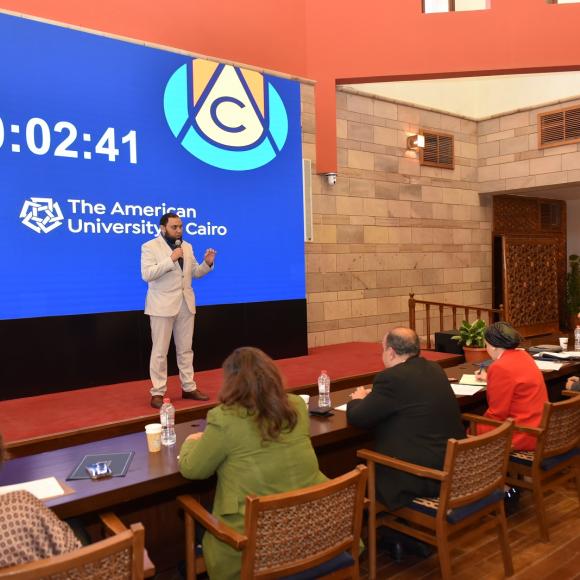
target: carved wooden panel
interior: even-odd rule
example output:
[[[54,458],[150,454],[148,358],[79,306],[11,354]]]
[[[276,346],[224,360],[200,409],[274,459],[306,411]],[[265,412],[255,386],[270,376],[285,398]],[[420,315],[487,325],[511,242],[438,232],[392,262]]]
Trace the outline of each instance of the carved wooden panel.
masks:
[[[552,331],[557,332],[559,323],[558,275],[560,255],[559,240],[548,238],[530,238],[507,236],[504,239],[504,293],[506,317],[522,334],[527,335]]]
[[[539,214],[537,200],[534,198],[529,198],[518,196],[495,196],[493,199],[493,228],[495,234],[526,234],[532,232],[540,232]]]
[[[493,197],[493,232],[495,236],[509,237],[520,236],[522,244],[536,244],[539,239],[550,242],[553,247],[549,252],[554,252],[554,259],[556,266],[556,274],[554,286],[557,296],[556,301],[558,312],[555,318],[563,329],[567,325],[566,303],[565,299],[567,262],[566,247],[566,202],[558,200],[510,195],[501,195]],[[501,302],[507,304],[514,301],[515,297],[506,294],[508,276],[513,282],[515,273],[510,272],[510,268],[519,268],[515,261],[520,256],[523,260],[524,252],[512,255],[512,261],[508,264],[504,251],[503,264],[504,273],[502,277],[504,284]],[[546,316],[542,316],[536,321],[528,320],[530,327],[540,327],[545,321]],[[518,326],[511,318],[506,308],[506,319]],[[517,291],[516,286],[511,286],[512,290]],[[552,317],[554,313],[550,313],[548,317]]]

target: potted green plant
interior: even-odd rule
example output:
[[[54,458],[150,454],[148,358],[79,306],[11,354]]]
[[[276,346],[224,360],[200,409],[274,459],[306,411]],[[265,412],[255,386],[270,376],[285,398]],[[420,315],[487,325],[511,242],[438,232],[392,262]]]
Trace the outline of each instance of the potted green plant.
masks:
[[[580,312],[580,256],[573,254],[569,256],[569,270],[567,274],[567,308],[569,316],[569,322],[572,329],[578,324],[578,320],[577,316]]]
[[[466,362],[480,362],[489,358],[485,346],[484,335],[486,324],[483,320],[478,319],[472,323],[465,320],[462,323],[458,331],[458,335],[453,336],[452,339],[457,341],[463,348],[465,358]]]

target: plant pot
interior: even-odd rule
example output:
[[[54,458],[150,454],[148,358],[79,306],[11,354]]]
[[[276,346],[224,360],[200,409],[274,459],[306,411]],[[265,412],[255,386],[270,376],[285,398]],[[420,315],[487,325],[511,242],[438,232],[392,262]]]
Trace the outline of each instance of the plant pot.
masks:
[[[487,352],[486,348],[473,347],[469,347],[463,346],[465,361],[471,363],[477,363],[482,362],[490,358]]]

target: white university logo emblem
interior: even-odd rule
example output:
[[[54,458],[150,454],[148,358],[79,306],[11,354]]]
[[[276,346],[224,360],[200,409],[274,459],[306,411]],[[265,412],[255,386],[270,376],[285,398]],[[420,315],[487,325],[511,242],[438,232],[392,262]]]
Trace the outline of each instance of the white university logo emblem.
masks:
[[[23,224],[38,233],[48,233],[61,225],[64,219],[64,217],[58,203],[49,198],[33,197],[25,201],[19,216]]]

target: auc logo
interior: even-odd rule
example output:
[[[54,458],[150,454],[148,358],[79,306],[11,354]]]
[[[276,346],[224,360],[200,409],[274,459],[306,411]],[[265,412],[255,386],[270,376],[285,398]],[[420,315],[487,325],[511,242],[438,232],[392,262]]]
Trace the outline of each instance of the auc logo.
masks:
[[[58,203],[50,198],[38,197],[32,197],[28,200],[25,200],[19,216],[23,225],[31,229],[37,233],[48,233],[62,225],[64,218],[63,214]]]
[[[288,117],[281,97],[269,81],[260,73],[241,68],[200,59],[193,59],[192,63],[185,64],[176,70],[167,83],[164,96],[164,112],[171,131],[184,148],[195,157],[210,165],[226,170],[241,171],[256,169],[272,161],[284,147],[288,133]]]

